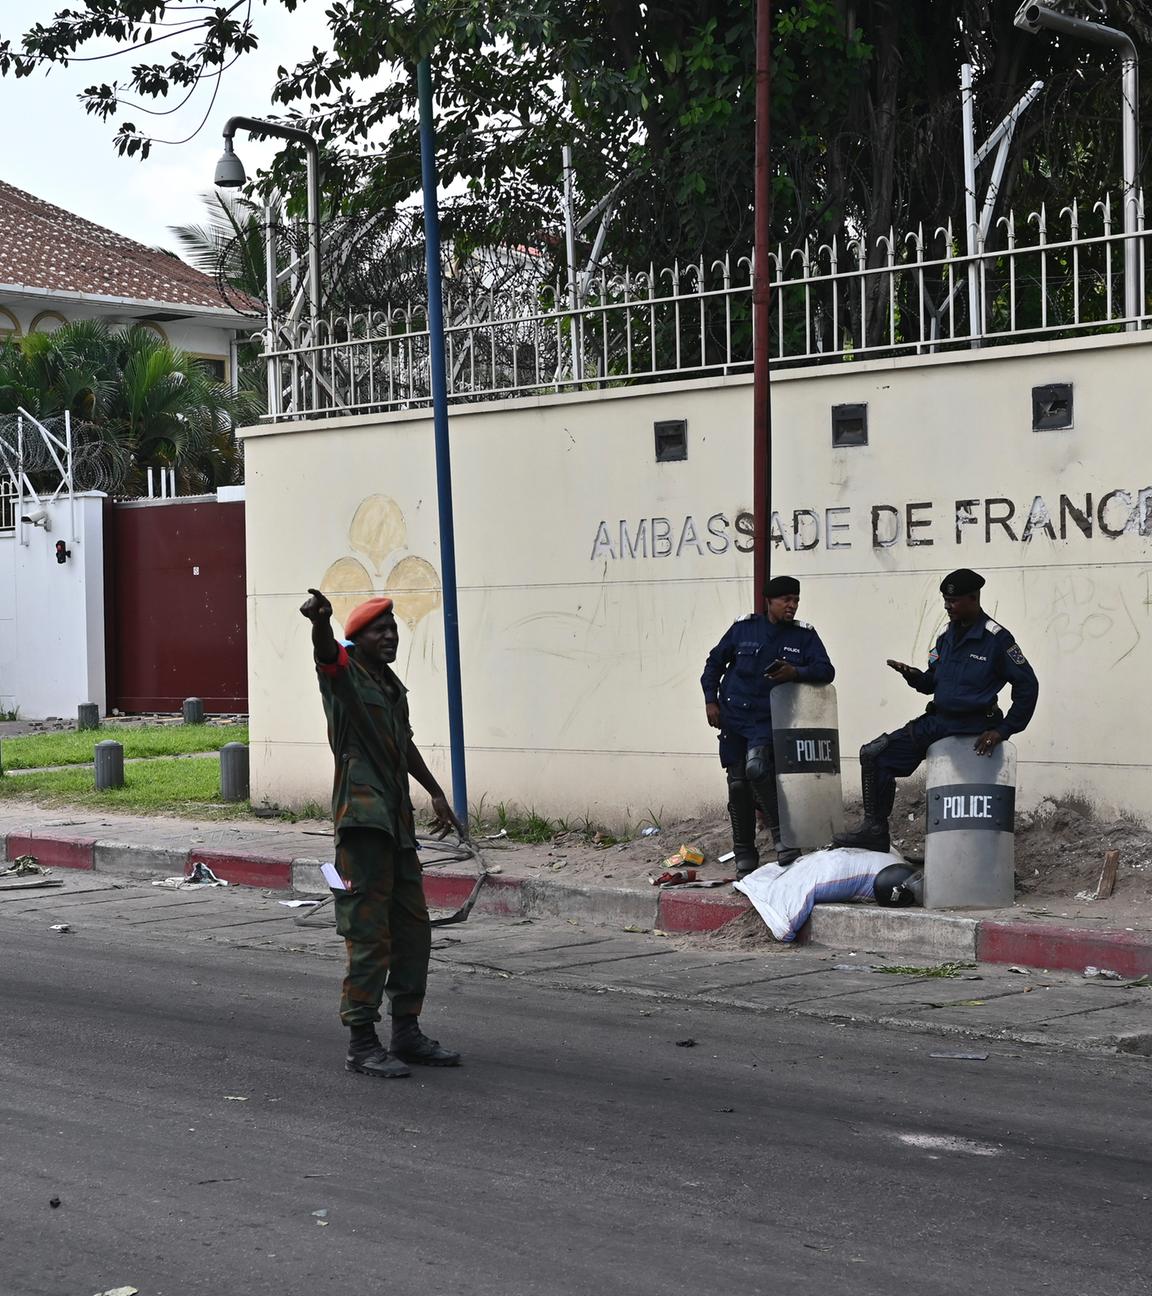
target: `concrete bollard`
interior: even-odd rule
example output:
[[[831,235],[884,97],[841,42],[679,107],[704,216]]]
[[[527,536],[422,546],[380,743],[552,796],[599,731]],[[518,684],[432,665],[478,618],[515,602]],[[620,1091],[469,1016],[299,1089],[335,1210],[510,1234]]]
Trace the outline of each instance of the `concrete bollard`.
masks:
[[[235,742],[224,745],[220,751],[221,799],[226,802],[236,802],[248,799],[250,790],[249,769],[249,749],[246,744]]]
[[[204,720],[204,704],[201,698],[192,697],[185,699],[182,705],[183,724],[202,724]]]
[[[79,731],[99,729],[100,725],[100,714],[98,704],[89,702],[79,704],[77,716],[77,727]]]
[[[95,784],[96,790],[105,790],[124,787],[124,756],[122,744],[114,740],[103,740],[94,746]]]
[[[929,748],[927,762],[924,908],[1004,908],[1014,904],[1014,825],[1016,752],[1012,742],[1003,742],[988,756],[979,756],[974,749],[977,734],[940,739]]]
[[[771,700],[775,759],[783,844],[807,851],[828,844],[835,833],[844,829],[836,691],[832,685],[784,684],[772,689]]]

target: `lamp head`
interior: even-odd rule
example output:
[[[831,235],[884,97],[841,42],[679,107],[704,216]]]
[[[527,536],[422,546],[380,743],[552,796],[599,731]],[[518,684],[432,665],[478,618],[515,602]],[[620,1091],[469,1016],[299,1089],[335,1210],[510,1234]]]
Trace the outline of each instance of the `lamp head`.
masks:
[[[1038,20],[1040,6],[1030,0],[1026,0],[1019,7],[1014,17],[1014,26],[1019,29],[1032,34],[1038,34],[1041,30],[1041,25]]]
[[[217,187],[228,188],[239,188],[245,184],[247,178],[243,164],[234,151],[232,139],[227,136],[224,141],[224,151],[217,163],[214,182]]]

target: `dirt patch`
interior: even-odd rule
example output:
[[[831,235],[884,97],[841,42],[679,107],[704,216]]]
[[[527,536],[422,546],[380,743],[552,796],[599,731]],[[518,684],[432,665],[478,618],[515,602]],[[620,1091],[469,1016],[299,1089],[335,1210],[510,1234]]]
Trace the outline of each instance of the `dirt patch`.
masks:
[[[509,863],[510,871],[579,882],[608,882],[620,887],[649,886],[649,877],[659,875],[665,868],[665,858],[677,852],[682,844],[693,846],[705,853],[705,864],[696,868],[700,878],[725,878],[735,876],[731,861],[722,865],[718,858],[732,849],[727,814],[718,810],[712,814],[675,820],[662,825],[658,834],[597,844],[586,832],[560,832],[546,843],[530,844],[479,841],[480,847],[490,851],[493,858]],[[767,859],[772,857],[771,843],[761,838],[761,849]]]
[[[1128,915],[1138,927],[1152,925],[1152,830],[1128,819],[1102,820],[1095,815],[1088,801],[1074,796],[1045,800],[1033,811],[1017,817],[1015,851],[1018,907],[1045,916],[1121,920]],[[904,786],[901,791],[892,820],[894,844],[906,854],[923,854],[924,789]],[[1092,901],[1107,850],[1120,850],[1120,863],[1114,894],[1108,900]]]
[[[1129,820],[1100,821],[1087,804],[1073,797],[1044,802],[1033,812],[1018,818],[1016,837],[1017,911],[1023,914],[1104,922],[1111,926],[1152,927],[1152,831]],[[719,857],[732,849],[727,814],[719,808],[709,814],[663,821],[658,834],[606,845],[595,844],[583,833],[560,833],[547,843],[492,850],[491,858],[506,864],[508,872],[583,882],[598,881],[621,887],[645,887],[682,843],[698,847],[705,855],[705,864],[697,869],[700,879],[727,878],[734,872],[731,862],[720,864]],[[892,819],[894,845],[908,855],[923,854],[924,792],[922,787],[902,785]],[[1114,895],[1108,900],[1091,901],[1107,849],[1120,850],[1120,866]],[[771,842],[760,833],[761,858],[767,861],[773,858]],[[739,931],[731,925],[725,940],[740,940]]]
[[[797,947],[793,942],[787,944],[777,941],[758,914],[750,909],[713,931],[676,937],[676,943],[679,947],[700,950],[716,950],[728,952],[754,951],[760,953],[775,953],[786,955],[796,951]]]

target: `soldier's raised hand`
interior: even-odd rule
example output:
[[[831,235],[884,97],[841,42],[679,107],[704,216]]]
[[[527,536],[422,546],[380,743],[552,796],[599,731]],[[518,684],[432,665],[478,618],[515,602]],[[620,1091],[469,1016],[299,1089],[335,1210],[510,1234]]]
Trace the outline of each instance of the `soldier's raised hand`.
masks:
[[[886,663],[889,667],[899,673],[907,679],[919,673],[915,668],[907,664],[892,659],[888,659]]]
[[[302,615],[314,624],[331,619],[333,611],[332,605],[325,595],[318,589],[309,588],[308,592],[311,597],[298,609]]]

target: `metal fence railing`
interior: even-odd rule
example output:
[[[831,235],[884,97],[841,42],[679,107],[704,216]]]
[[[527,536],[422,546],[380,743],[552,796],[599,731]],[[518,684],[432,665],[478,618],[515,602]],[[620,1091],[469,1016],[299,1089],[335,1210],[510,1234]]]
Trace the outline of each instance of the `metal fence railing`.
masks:
[[[775,365],[825,364],[1149,327],[1146,231],[1121,232],[1107,198],[1084,215],[1075,201],[1052,216],[1045,207],[1019,220],[1012,212],[997,221],[992,239],[967,255],[952,224],[867,241],[864,236],[772,254],[771,354]],[[604,267],[575,295],[562,284],[541,283],[529,298],[492,294],[445,300],[449,400],[467,402],[749,371],[752,363],[752,258],[729,257],[634,272]],[[404,305],[328,316],[313,331],[307,323],[285,324],[264,335],[269,387],[269,419],[302,418],[422,407],[431,402],[428,329],[422,305]],[[1125,301],[1125,270],[1135,257],[1139,293]]]

